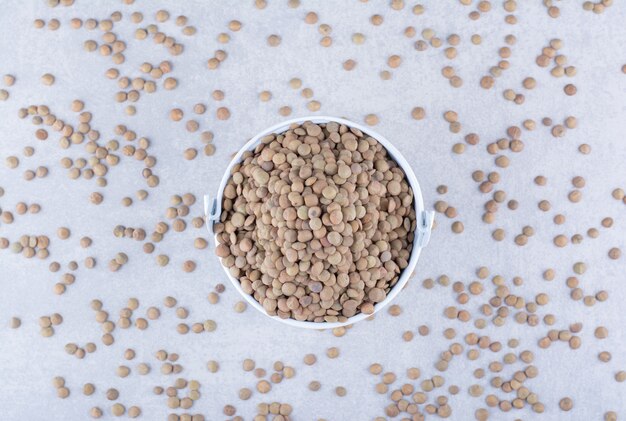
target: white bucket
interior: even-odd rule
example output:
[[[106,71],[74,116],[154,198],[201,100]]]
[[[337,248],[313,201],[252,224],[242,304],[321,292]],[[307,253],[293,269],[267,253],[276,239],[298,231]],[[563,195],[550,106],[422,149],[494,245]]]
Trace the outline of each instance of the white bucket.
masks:
[[[231,176],[231,169],[240,162],[245,151],[253,151],[260,142],[261,138],[274,133],[279,134],[288,130],[291,125],[295,123],[299,124],[309,121],[315,123],[323,123],[334,122],[358,129],[380,142],[386,149],[388,153],[397,163],[404,172],[413,191],[416,220],[416,228],[411,255],[407,266],[401,273],[398,281],[387,295],[386,299],[374,305],[374,313],[379,311],[395,298],[406,284],[416,265],[422,248],[426,246],[429,240],[435,212],[424,210],[423,199],[419,183],[410,165],[400,153],[386,138],[374,131],[359,124],[340,118],[325,116],[310,116],[288,120],[263,130],[247,142],[232,160],[225,172],[220,184],[217,196],[211,200],[208,195],[204,195],[204,208],[206,219],[206,226],[217,244],[217,240],[212,226],[220,220],[224,189]],[[277,316],[269,316],[260,303],[251,296],[244,292],[238,280],[231,276],[227,268],[222,265],[227,276],[235,288],[244,298],[248,304],[266,316],[286,324],[302,328],[315,329],[330,329],[355,323],[367,318],[372,314],[359,313],[342,322],[319,322],[300,321],[290,318],[284,319]]]

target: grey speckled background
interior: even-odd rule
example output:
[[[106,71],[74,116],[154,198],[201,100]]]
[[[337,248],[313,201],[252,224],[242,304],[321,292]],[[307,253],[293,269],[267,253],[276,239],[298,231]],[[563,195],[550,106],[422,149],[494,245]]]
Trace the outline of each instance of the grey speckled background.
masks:
[[[476,362],[457,356],[443,374],[433,367],[440,353],[472,331],[500,341],[519,338],[517,351],[532,349],[540,375],[527,383],[547,407],[541,420],[600,420],[609,409],[626,418],[626,384],[613,380],[616,371],[626,369],[625,260],[608,260],[607,251],[614,246],[626,251],[623,204],[611,198],[613,188],[626,188],[626,76],[619,70],[626,61],[626,8],[618,1],[601,16],[581,10],[581,2],[559,2],[561,18],[550,19],[540,1],[518,3],[518,25],[505,25],[501,1],[493,2],[493,10],[474,22],[466,16],[473,8],[454,2],[425,1],[426,14],[413,16],[410,1],[401,12],[392,10],[387,1],[304,1],[298,9],[288,9],[286,0],[271,1],[265,10],[257,10],[251,2],[139,1],[129,7],[118,1],[96,2],[77,0],[73,7],[48,8],[43,1],[6,0],[0,14],[0,73],[18,77],[7,102],[0,102],[0,185],[7,191],[0,201],[2,210],[12,210],[18,201],[41,203],[41,214],[18,216],[13,224],[0,224],[0,235],[13,241],[23,234],[47,234],[52,240],[48,261],[28,260],[0,249],[0,378],[0,418],[7,420],[85,419],[91,406],[100,406],[111,417],[104,390],[118,387],[122,404],[141,406],[144,419],[166,419],[166,397],[152,395],[153,385],[170,385],[174,378],[161,375],[153,355],[160,348],[179,353],[184,378],[200,380],[202,397],[189,412],[202,413],[210,420],[224,419],[222,407],[230,403],[249,421],[258,402],[279,401],[294,405],[294,420],[369,420],[382,415],[390,399],[373,391],[378,379],[366,370],[375,361],[398,374],[397,387],[405,382],[405,369],[419,366],[423,379],[439,373],[447,379],[441,395],[454,383],[462,392],[450,398],[453,420],[468,420],[492,390],[488,384],[493,372],[476,381],[471,372],[505,355],[483,352]],[[159,268],[137,242],[112,236],[116,224],[145,228],[149,232],[163,217],[171,194],[215,192],[230,157],[256,132],[283,119],[277,109],[288,104],[296,116],[309,114],[305,99],[287,83],[298,76],[322,105],[319,114],[343,116],[361,123],[368,112],[380,116],[377,128],[407,157],[421,183],[427,208],[436,201],[436,185],[447,184],[450,192],[442,198],[457,208],[466,232],[457,236],[450,231],[451,220],[437,214],[438,227],[419,261],[414,279],[396,301],[404,311],[398,318],[384,313],[353,327],[344,337],[292,328],[270,321],[250,308],[241,315],[231,309],[240,298],[228,284],[219,304],[211,307],[205,297],[217,283],[228,282],[212,252],[193,249],[193,238],[206,235],[203,229],[169,235],[156,249],[172,258],[169,267]],[[62,120],[77,122],[69,107],[72,99],[83,99],[103,140],[113,139],[113,126],[122,123],[151,140],[161,182],[145,201],[123,209],[119,200],[144,187],[140,163],[128,160],[111,169],[106,189],[98,189],[93,180],[70,180],[58,163],[62,157],[83,155],[80,145],[64,152],[53,133],[46,143],[34,139],[35,126],[16,117],[19,107],[45,103]],[[550,294],[550,303],[537,314],[555,314],[557,330],[582,321],[582,348],[573,352],[562,342],[540,351],[536,343],[551,327],[518,325],[509,317],[506,327],[479,329],[444,317],[443,308],[456,303],[451,287],[422,288],[421,280],[446,274],[454,281],[470,282],[481,265],[508,279],[521,275],[526,283],[512,292],[531,301],[540,291]],[[171,59],[179,89],[141,96],[136,117],[125,116],[122,105],[112,101],[117,85],[102,75],[114,64],[108,58],[82,50],[84,40],[100,38],[100,31],[70,29],[71,17],[104,19],[118,9],[125,18],[112,30],[129,44],[121,74],[139,77],[138,64]],[[470,177],[472,171],[496,169],[484,145],[505,136],[506,127],[546,116],[560,123],[568,114],[578,117],[580,127],[555,140],[544,126],[523,134],[524,152],[514,155],[498,186],[521,204],[517,211],[500,210],[492,227],[480,221],[485,200]],[[101,345],[101,331],[88,304],[92,298],[101,299],[114,320],[130,296],[139,298],[141,316],[149,305],[160,306],[163,315],[145,331],[116,329],[114,346]],[[172,58],[162,46],[135,40],[129,14],[140,9],[149,23],[161,7],[174,17],[184,13],[198,30],[196,37],[184,37],[172,21],[159,26],[185,44],[185,54]],[[199,137],[166,118],[171,107],[182,107],[189,117],[196,102],[207,103],[209,112],[198,118],[202,129],[215,132],[216,155],[187,161],[181,156],[186,147],[202,147]],[[296,367],[296,377],[274,386],[270,394],[239,402],[239,387],[254,387],[256,379],[240,367],[247,356],[269,371],[275,359]],[[577,69],[578,95],[566,98],[561,89],[571,80],[553,78],[533,60],[555,36],[565,40],[563,52]],[[189,322],[214,318],[219,328],[213,333],[178,335],[173,309],[162,308],[165,295],[174,295],[190,312]],[[607,289],[610,299],[591,308],[571,300],[565,282],[577,260],[589,266],[580,283],[587,294]],[[444,39],[453,32],[462,37],[458,58],[450,62],[439,48],[417,53],[412,44],[428,26]],[[490,92],[479,88],[479,80],[499,59],[497,52],[509,32],[518,37],[508,69]],[[62,272],[51,274],[47,268],[51,260],[80,262],[76,281],[62,297],[51,293]],[[554,235],[582,233],[599,226],[600,237],[558,250],[551,242]],[[521,90],[521,80],[529,75],[537,78],[538,88],[525,92],[526,103],[520,107],[501,98],[503,88]],[[313,9],[332,30],[333,46],[322,49],[317,25],[304,25],[304,14]],[[65,320],[51,339],[39,336],[38,316],[59,312]],[[83,345],[92,340],[99,348],[82,361],[64,353],[67,341]],[[147,376],[116,377],[115,367],[126,362],[133,370],[139,362],[148,362],[154,370]],[[232,118],[218,122],[210,92],[221,88]],[[479,133],[481,144],[455,156],[450,148],[468,132]],[[504,413],[492,408],[490,420],[537,419],[528,409]],[[567,201],[572,176],[586,177],[581,203]],[[401,54],[403,62],[388,82],[379,79],[390,54]],[[56,375],[64,376],[72,394],[68,400],[58,400],[50,380]],[[464,130],[452,135],[441,115],[450,108],[458,112]],[[463,88],[453,89],[439,72],[450,63],[464,80]],[[233,18],[244,24],[225,46],[215,40]],[[228,59],[215,72],[206,69],[206,61],[220,47],[228,51]],[[118,273],[110,273],[105,263],[121,250],[131,259]],[[22,172],[43,164],[51,170],[47,178],[24,182]],[[537,231],[524,248],[515,245],[512,238],[527,224]],[[428,324],[432,334],[404,343],[402,332]],[[34,18],[61,20],[60,30],[34,29]],[[485,294],[465,306],[477,319],[479,307],[493,290],[487,280]],[[466,389],[476,382],[486,387],[482,398],[470,398]],[[573,411],[560,412],[557,401],[565,395],[574,399]],[[507,230],[507,240],[497,244],[490,236],[495,226]],[[426,108],[427,118],[417,122],[409,116],[414,105]],[[608,327],[610,337],[599,342],[592,333],[599,324]],[[182,273],[181,263],[188,258],[199,263],[194,274]],[[70,226],[73,235],[65,242],[55,238],[59,226]],[[273,32],[283,37],[280,47],[269,48],[264,39]],[[9,154],[21,157],[19,169],[11,170],[3,164]],[[106,199],[100,207],[88,203],[92,191],[101,191]],[[88,380],[96,385],[97,393],[87,398],[79,390]],[[53,87],[43,86],[38,78],[47,71],[57,77]],[[340,347],[341,357],[331,361],[323,354],[330,345]],[[83,259],[93,254],[100,264],[92,271],[82,267]],[[319,362],[311,367],[301,364],[304,354],[317,353]],[[610,364],[599,363],[597,353],[606,349],[614,355]],[[210,375],[205,366],[210,358],[220,362],[220,372]],[[366,43],[357,47],[349,39],[355,31],[366,35]],[[88,234],[95,241],[91,249],[80,249],[79,238]],[[266,88],[274,94],[270,103],[260,103],[257,94]],[[340,64],[350,57],[358,62],[356,69],[346,73]],[[540,199],[549,199],[553,209],[544,214],[536,208]],[[459,334],[454,341],[445,340],[442,330],[453,326]],[[375,12],[384,16],[384,25],[375,28],[368,21]],[[556,279],[549,283],[540,278],[546,268],[556,269]],[[128,363],[121,356],[129,346],[137,351],[136,359]],[[532,179],[541,173],[550,180],[545,188],[534,185]],[[311,394],[306,386],[312,379],[322,382],[322,390]],[[565,214],[568,222],[558,227],[551,221],[556,212]],[[601,228],[600,219],[609,216],[616,220],[613,229]],[[576,149],[582,143],[590,143],[593,153],[584,157]],[[37,149],[33,158],[22,157],[22,147],[30,145]],[[419,35],[407,40],[402,30],[414,25]],[[8,328],[12,315],[23,319],[19,330]],[[468,42],[474,32],[484,36],[480,47]],[[338,399],[333,389],[345,385],[349,395]],[[518,363],[501,374],[506,377],[523,366]],[[194,216],[202,214],[200,203],[191,208]]]

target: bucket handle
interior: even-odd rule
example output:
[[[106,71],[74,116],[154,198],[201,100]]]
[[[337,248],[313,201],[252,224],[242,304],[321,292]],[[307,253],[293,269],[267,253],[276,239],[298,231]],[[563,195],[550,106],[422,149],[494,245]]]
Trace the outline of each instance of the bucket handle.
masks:
[[[211,239],[215,238],[215,233],[213,227],[214,223],[220,219],[221,211],[221,207],[216,197],[212,199],[209,195],[204,195],[204,205],[205,223]],[[434,217],[434,211],[424,211],[421,213],[421,217],[419,224],[416,228],[417,236],[415,240],[418,246],[422,248],[426,246],[430,240]]]

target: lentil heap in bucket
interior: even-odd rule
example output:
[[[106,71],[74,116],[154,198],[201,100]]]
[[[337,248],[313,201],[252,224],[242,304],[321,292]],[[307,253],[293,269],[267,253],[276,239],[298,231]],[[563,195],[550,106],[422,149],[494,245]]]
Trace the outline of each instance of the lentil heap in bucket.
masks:
[[[402,170],[378,141],[357,129],[334,122],[320,124],[306,123],[293,125],[284,133],[265,136],[254,150],[245,152],[240,163],[233,167],[231,176],[225,188],[220,222],[215,225],[218,243],[216,252],[233,277],[240,281],[242,289],[260,303],[269,315],[315,322],[342,322],[359,313],[372,314],[376,304],[384,300],[398,280],[410,257],[416,224],[413,192]]]

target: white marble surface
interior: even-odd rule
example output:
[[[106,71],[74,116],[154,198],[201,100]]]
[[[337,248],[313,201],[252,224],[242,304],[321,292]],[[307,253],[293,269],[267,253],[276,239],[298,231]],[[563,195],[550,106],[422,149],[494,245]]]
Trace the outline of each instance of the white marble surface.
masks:
[[[179,353],[184,378],[200,380],[202,397],[189,412],[204,414],[207,420],[227,419],[221,408],[230,403],[245,420],[252,419],[257,402],[290,402],[295,420],[370,420],[383,415],[390,398],[373,391],[378,379],[366,370],[375,361],[398,374],[397,387],[406,382],[405,369],[418,366],[424,379],[440,373],[446,380],[445,387],[429,394],[429,403],[440,395],[449,396],[453,420],[470,420],[492,389],[487,365],[510,351],[533,350],[540,376],[525,382],[547,408],[541,418],[527,408],[506,413],[490,407],[490,419],[601,420],[609,409],[626,418],[626,384],[614,381],[615,372],[626,369],[625,259],[609,260],[606,253],[613,246],[625,251],[624,204],[610,197],[614,187],[626,188],[625,147],[626,77],[620,70],[626,59],[626,8],[618,1],[601,16],[582,10],[581,2],[559,2],[561,18],[551,19],[540,2],[518,2],[518,25],[505,25],[501,1],[493,2],[493,10],[475,22],[466,16],[473,9],[456,2],[424,1],[427,11],[422,17],[411,14],[412,1],[401,12],[390,9],[388,1],[304,1],[298,9],[288,9],[286,0],[271,0],[265,10],[257,10],[252,2],[140,1],[130,6],[118,1],[77,1],[73,7],[49,8],[44,1],[6,0],[0,14],[0,75],[13,74],[17,79],[6,102],[0,102],[0,185],[5,189],[0,208],[12,211],[18,201],[41,204],[40,214],[17,216],[13,224],[0,224],[0,236],[15,241],[23,234],[46,234],[51,238],[50,257],[45,261],[13,255],[9,250],[0,250],[0,378],[0,418],[7,420],[87,420],[90,407],[101,406],[107,419],[112,417],[104,390],[116,386],[122,404],[141,406],[144,420],[166,419],[166,397],[152,394],[154,385],[170,386],[176,376],[162,376],[153,354],[160,349]],[[360,122],[371,112],[380,117],[377,127],[407,157],[421,183],[427,208],[439,199],[435,187],[446,183],[450,192],[441,198],[457,208],[466,231],[457,236],[450,231],[451,220],[437,214],[438,227],[419,261],[414,278],[395,302],[404,310],[398,318],[384,312],[351,328],[344,337],[287,327],[266,318],[250,308],[241,315],[232,310],[239,297],[228,285],[218,305],[210,305],[205,298],[217,283],[228,282],[212,252],[193,249],[193,238],[207,235],[202,228],[168,235],[155,252],[169,255],[172,263],[163,269],[132,240],[115,238],[111,232],[116,224],[145,228],[149,232],[163,218],[171,194],[214,192],[231,155],[258,131],[281,120],[278,109],[289,104],[295,116],[308,114],[306,100],[287,81],[298,76],[321,103],[319,114],[343,116]],[[125,159],[107,175],[108,187],[100,189],[93,180],[70,180],[58,163],[63,156],[85,156],[81,146],[61,150],[55,131],[45,143],[34,139],[35,125],[17,118],[18,108],[45,103],[61,120],[77,123],[69,105],[74,98],[83,100],[104,140],[116,138],[112,128],[121,123],[151,140],[161,185],[146,189],[140,163]],[[457,304],[451,287],[422,288],[422,279],[444,275],[469,285],[481,265],[508,279],[520,275],[526,282],[512,291],[530,301],[540,292],[548,292],[551,302],[537,313],[556,315],[556,330],[582,321],[582,347],[574,352],[563,342],[541,351],[536,343],[552,327],[519,325],[509,318],[505,327],[480,330],[443,316],[444,307]],[[470,176],[473,170],[496,170],[484,145],[505,136],[506,127],[549,115],[557,123],[569,115],[577,116],[580,126],[557,140],[540,123],[534,132],[523,131],[524,151],[514,155],[498,186],[520,203],[518,211],[500,210],[492,227],[481,220],[485,200]],[[103,76],[107,68],[118,67],[123,75],[139,77],[138,64],[171,59],[179,88],[142,96],[132,118],[113,99],[117,84]],[[162,7],[174,17],[184,13],[199,33],[185,38],[171,20],[160,26],[186,46],[184,54],[173,58],[161,45],[134,40],[130,13],[142,10],[148,24]],[[159,306],[163,315],[145,331],[116,329],[114,346],[105,347],[89,301],[100,298],[114,321],[131,296],[142,303],[135,315],[144,316],[147,306]],[[70,29],[71,17],[104,19],[118,9],[125,17],[112,31],[127,42],[126,63],[115,67],[109,58],[82,50],[85,39],[99,40],[102,32]],[[208,104],[208,113],[197,117],[202,129],[214,131],[217,154],[187,162],[181,155],[187,147],[202,147],[199,135],[168,119],[169,109],[180,106],[189,117],[196,102]],[[477,361],[456,357],[442,374],[433,367],[440,353],[472,331],[504,343],[501,353],[483,352]],[[254,388],[256,378],[240,368],[244,357],[269,370],[276,359],[296,368],[297,375],[244,402],[236,397],[240,387]],[[579,72],[572,80],[554,78],[533,62],[544,46],[556,36],[564,40],[564,53]],[[589,308],[570,299],[565,280],[578,260],[589,266],[580,279],[586,293],[608,290],[609,300]],[[439,48],[418,53],[412,45],[427,26],[444,39],[453,32],[462,37],[458,58],[450,62]],[[215,319],[219,327],[213,333],[178,335],[174,311],[161,305],[168,294],[190,311],[189,322]],[[497,52],[509,32],[517,36],[509,68],[489,92],[479,88],[479,80],[499,59]],[[80,263],[75,282],[62,297],[51,293],[61,274],[48,272],[51,260],[66,266],[72,259]],[[521,80],[531,75],[539,82],[521,107],[501,98],[506,87],[522,93]],[[65,318],[51,339],[39,336],[38,317],[58,312]],[[225,122],[215,119],[216,102],[209,96],[214,89],[223,89],[232,117]],[[65,343],[97,343],[98,350],[80,360],[64,353]],[[482,143],[454,156],[450,148],[468,132],[478,132]],[[404,60],[388,82],[378,76],[390,54],[400,54]],[[557,249],[551,239],[558,234],[584,234],[583,244]],[[586,177],[581,203],[567,201],[572,176]],[[453,89],[441,75],[441,67],[451,64],[464,80],[463,88]],[[452,135],[441,115],[448,109],[458,111],[464,130]],[[148,199],[123,209],[119,200],[143,187],[150,192]],[[488,279],[484,293],[463,307],[479,318],[478,307],[494,294]],[[118,273],[109,272],[107,263],[117,252],[126,252],[131,260]],[[71,391],[69,399],[57,399],[51,380],[62,375]],[[537,231],[524,248],[516,246],[512,239],[527,224]],[[205,63],[219,47],[228,52],[228,59],[214,72]],[[21,174],[42,164],[50,169],[48,177],[25,182]],[[317,27],[322,22],[332,26],[333,46],[323,49]],[[428,324],[431,334],[405,343],[401,333]],[[61,20],[58,31],[33,28],[34,18]],[[566,395],[575,401],[571,413],[560,412],[557,402]],[[486,387],[482,398],[469,397],[467,388],[475,382]],[[426,120],[411,120],[410,110],[417,105],[426,108]],[[119,364],[127,364],[134,372],[125,380],[114,375]],[[302,20],[309,9],[319,13],[318,25],[305,25]],[[281,46],[269,49],[264,39],[272,33],[282,36]],[[497,244],[490,235],[497,226],[507,230],[506,240]],[[61,225],[72,229],[70,240],[60,241],[54,234]],[[90,204],[88,196],[98,190],[106,198],[100,207]],[[143,377],[135,372],[137,363],[149,362],[153,372]],[[186,274],[180,268],[187,258],[199,263],[194,273]],[[597,326],[607,326],[610,337],[600,341],[592,334]],[[94,382],[98,391],[88,398],[80,390],[85,382]],[[578,87],[578,94],[567,98],[561,88],[570,81]],[[12,170],[3,164],[10,154],[20,157],[19,168]],[[51,87],[41,85],[40,75],[54,73],[57,82]],[[332,361],[323,354],[331,346],[340,347],[341,357]],[[306,353],[316,353],[319,363],[309,367],[301,362]],[[353,72],[343,71],[341,63],[350,57],[359,63]],[[241,20],[244,28],[233,34],[226,28],[231,19]],[[366,35],[366,44],[358,46],[349,41],[355,31]],[[84,269],[82,262],[87,255],[98,258],[96,269]],[[553,208],[545,214],[536,208],[540,199],[549,199]],[[274,94],[270,103],[259,102],[258,93],[266,88]],[[220,372],[212,374],[205,369],[208,359],[220,362]],[[548,268],[556,269],[556,280],[547,283],[540,276]],[[368,23],[372,14],[383,14],[385,22],[377,28]],[[448,326],[457,330],[457,338],[449,342],[441,333]],[[319,393],[309,392],[306,385],[314,379],[323,383]],[[535,186],[532,179],[541,173],[549,179],[546,187]],[[610,363],[598,362],[597,353],[606,350],[613,354]],[[79,247],[81,236],[91,236],[94,245],[86,250]],[[567,216],[566,224],[557,227],[551,220],[557,212]],[[585,156],[576,151],[581,142],[591,144],[592,153]],[[407,40],[402,30],[414,25],[419,36]],[[232,34],[226,46],[215,41],[220,31]],[[13,316],[22,318],[22,328],[11,330],[8,323]],[[36,147],[35,156],[26,159],[21,152],[26,145]],[[122,352],[133,347],[138,357],[127,363]],[[468,42],[474,32],[484,36],[480,47]],[[584,235],[591,226],[601,230],[597,240]],[[524,366],[518,362],[501,373],[507,377]],[[613,229],[601,228],[601,219],[614,217]],[[335,397],[335,386],[347,387],[347,397]],[[509,351],[506,341],[519,338],[519,348]],[[479,367],[488,371],[479,381],[471,373]],[[457,384],[461,393],[451,397],[446,389]],[[190,211],[194,217],[202,213],[199,202]]]

